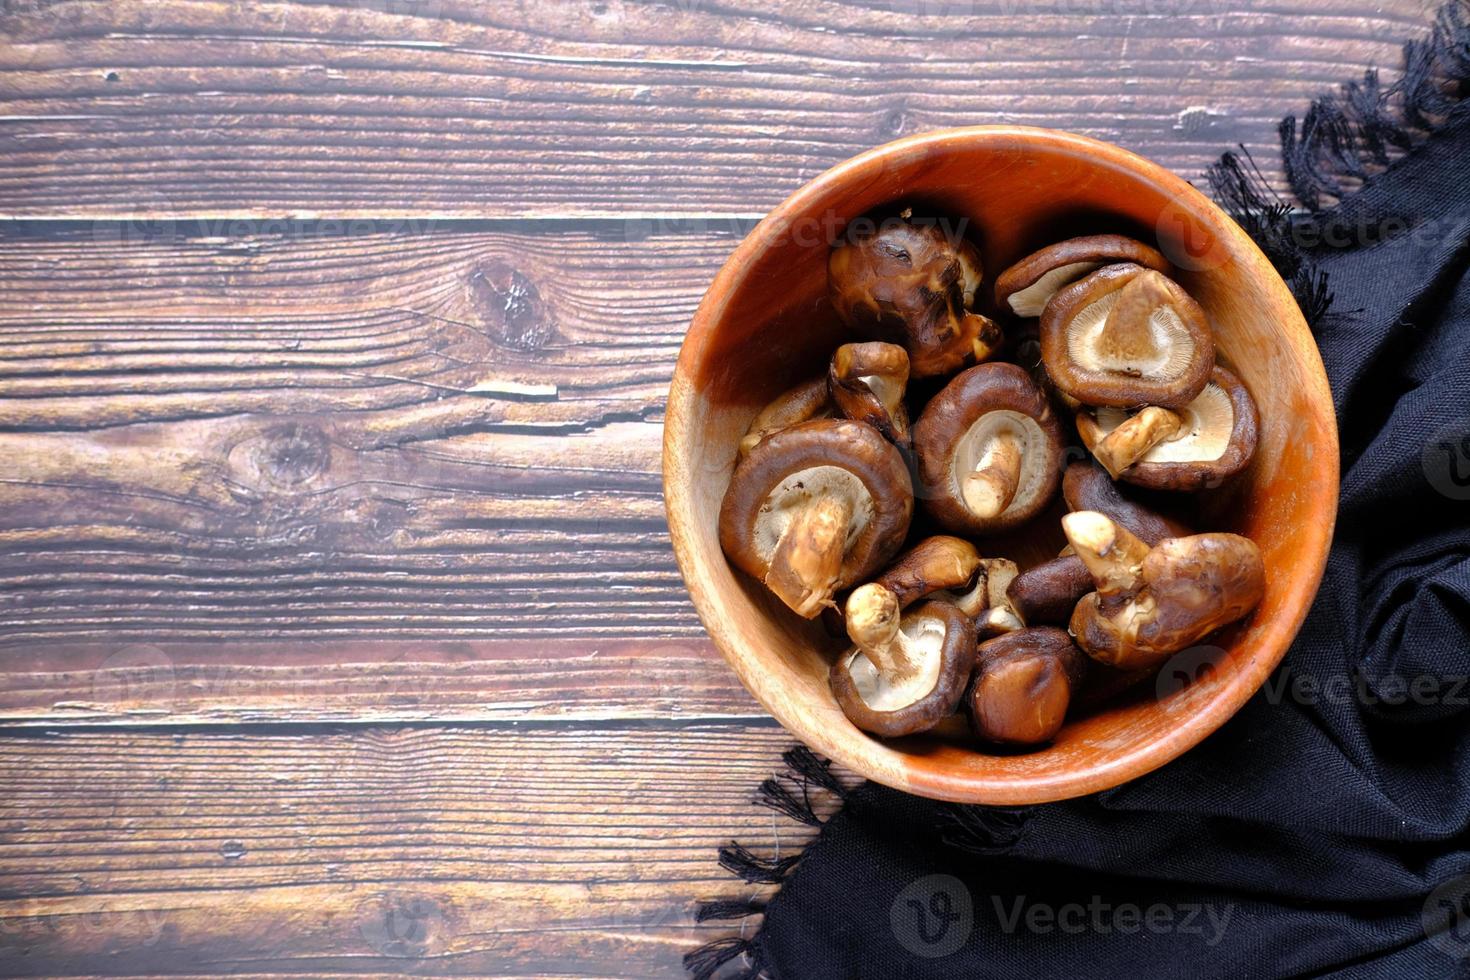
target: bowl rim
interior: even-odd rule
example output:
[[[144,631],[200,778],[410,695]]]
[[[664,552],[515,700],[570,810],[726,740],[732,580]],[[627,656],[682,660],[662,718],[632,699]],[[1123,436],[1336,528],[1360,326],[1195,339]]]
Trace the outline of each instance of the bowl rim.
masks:
[[[662,448],[663,492],[676,561],[696,611],[715,645],[749,692],[792,736],[846,768],[885,785],[920,796],[957,802],[1009,805],[1056,801],[1110,789],[1155,770],[1187,752],[1228,720],[1255,694],[1282,660],[1305,619],[1324,574],[1337,514],[1339,454],[1335,411],[1320,353],[1294,297],[1261,250],[1237,223],[1192,184],[1158,164],[1114,144],[1062,130],[1012,125],[983,125],[931,131],[886,143],[839,163],[802,185],[770,211],[727,257],[699,305],[681,347],[667,401]],[[1254,645],[1268,655],[1254,655],[1196,710],[1184,716],[1170,734],[1079,769],[1045,775],[964,773],[903,764],[904,752],[881,740],[870,740],[888,752],[859,752],[853,739],[810,728],[783,712],[776,685],[735,635],[711,615],[692,540],[690,491],[678,477],[678,437],[691,423],[697,395],[688,380],[723,311],[754,258],[764,250],[770,232],[876,162],[917,152],[926,154],[991,142],[1067,148],[1094,156],[1160,187],[1172,197],[1188,199],[1196,212],[1210,219],[1214,234],[1229,240],[1228,251],[1249,260],[1273,306],[1286,312],[1277,325],[1302,358],[1314,401],[1326,407],[1326,453],[1317,461],[1324,477],[1303,488],[1308,508],[1324,517],[1301,526],[1303,560],[1293,569],[1291,586],[1305,597],[1296,609],[1267,623]]]

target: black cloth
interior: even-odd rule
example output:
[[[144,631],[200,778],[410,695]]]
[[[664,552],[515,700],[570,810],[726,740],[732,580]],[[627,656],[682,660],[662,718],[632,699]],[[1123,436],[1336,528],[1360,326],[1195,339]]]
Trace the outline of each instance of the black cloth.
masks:
[[[1460,4],[1443,10],[1433,40],[1409,46],[1405,80],[1381,88],[1373,75],[1282,125],[1288,176],[1306,217],[1268,199],[1238,158],[1227,158],[1214,175],[1216,190],[1284,271],[1315,323],[1342,430],[1343,474],[1338,528],[1322,587],[1299,638],[1267,687],[1203,744],[1155,773],[1089,798],[1019,809],[962,807],[919,799],[870,783],[853,790],[800,860],[764,872],[785,881],[752,939],[719,944],[690,958],[692,972],[796,980],[1078,976],[1148,978],[1332,976],[1400,978],[1470,976],[1470,436],[1470,102],[1461,102],[1470,73],[1470,19]],[[804,755],[802,784],[831,781]],[[745,873],[760,862],[726,851],[726,866]],[[776,794],[795,814],[801,793]]]

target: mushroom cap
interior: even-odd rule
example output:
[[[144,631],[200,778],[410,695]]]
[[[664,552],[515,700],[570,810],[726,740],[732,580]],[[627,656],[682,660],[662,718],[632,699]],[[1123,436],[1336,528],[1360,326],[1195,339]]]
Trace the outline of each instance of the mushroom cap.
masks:
[[[996,303],[1019,317],[1039,317],[1050,299],[1057,291],[1107,264],[1130,263],[1168,274],[1172,271],[1170,264],[1158,250],[1134,239],[1114,233],[1073,238],[1047,246],[1014,263],[995,280]]]
[[[1114,520],[1151,546],[1166,538],[1186,536],[1194,533],[1193,529],[1179,521],[1161,514],[1129,498],[1101,467],[1093,462],[1071,462],[1062,478],[1062,492],[1068,511],[1098,511]]]
[[[876,735],[894,737],[926,731],[956,710],[962,700],[974,663],[976,646],[973,622],[952,605],[930,601],[904,614],[900,628],[919,651],[919,669],[906,678],[884,678],[856,646],[839,657],[830,670],[829,681],[833,694],[845,714],[858,728]]]
[[[1179,434],[1152,447],[1140,460],[1121,472],[1118,479],[1150,489],[1193,491],[1217,486],[1246,467],[1253,457],[1257,443],[1259,422],[1255,404],[1243,382],[1231,371],[1216,364],[1209,381],[1197,397],[1178,411],[1185,421]],[[1121,409],[1103,407],[1079,412],[1077,419],[1079,435],[1090,445],[1105,437],[1128,417]]]
[[[1093,579],[1081,558],[1073,554],[1056,558],[1021,572],[1008,586],[1006,594],[1011,607],[1028,627],[1045,624],[1064,625],[1069,621],[1078,601],[1094,589]]]
[[[1058,390],[1084,404],[1124,407],[1152,405],[1182,409],[1206,386],[1214,360],[1213,338],[1204,311],[1181,287],[1158,272],[1135,264],[1107,265],[1057,292],[1042,314],[1040,335],[1043,361]],[[1129,340],[1137,349],[1109,346],[1105,329],[1115,312],[1134,328]]]
[[[805,503],[825,495],[846,494],[853,504],[847,544],[835,587],[839,589],[870,577],[898,551],[906,537],[913,510],[912,484],[902,455],[871,426],[847,420],[819,419],[788,427],[765,438],[736,466],[720,510],[719,527],[721,546],[735,565],[759,580],[766,577],[777,542],[796,511]]]
[[[1139,588],[1123,595],[1104,596],[1095,591],[1078,603],[1069,624],[1079,646],[1097,661],[1122,669],[1155,667],[1173,654],[1194,645],[1219,628],[1248,615],[1264,595],[1264,568],[1258,547],[1250,539],[1223,531],[1164,540],[1150,550],[1139,567]]]
[[[799,423],[822,417],[832,417],[836,411],[829,389],[828,377],[822,376],[798,384],[780,394],[763,408],[751,423],[740,444],[739,451],[742,458],[766,436]]]
[[[1075,689],[1080,686],[1088,661],[1064,630],[1053,627],[1033,627],[1006,633],[977,646],[975,676],[966,699],[973,729],[983,739],[1004,744],[1033,745],[1048,743],[1062,727]]]
[[[937,224],[916,224],[906,219],[885,221],[874,232],[840,241],[829,256],[829,298],[840,317],[858,333],[902,345],[909,352],[911,374],[921,377],[952,373],[970,360],[983,358],[1000,345],[1000,327],[971,310],[983,271],[978,251],[970,241],[948,237]]]
[[[902,554],[875,579],[876,583],[892,591],[897,598],[900,607],[906,607],[919,599],[941,591],[963,588],[972,582],[981,563],[980,555],[972,544],[960,538],[946,535],[936,535],[924,539]]]
[[[1052,501],[1059,483],[1063,448],[1060,428],[1046,397],[1023,368],[1010,363],[988,363],[963,371],[929,401],[914,428],[914,442],[924,507],[946,529],[960,533],[987,534],[1014,528],[1040,513]],[[978,517],[966,501],[962,481],[982,460],[991,439],[1005,432],[1023,444],[1020,474],[1013,499],[995,518]]]
[[[909,357],[904,348],[898,345],[875,341],[842,345],[835,352],[829,368],[828,383],[831,397],[845,417],[872,425],[890,441],[905,449],[911,444],[910,422],[904,400],[909,374]]]

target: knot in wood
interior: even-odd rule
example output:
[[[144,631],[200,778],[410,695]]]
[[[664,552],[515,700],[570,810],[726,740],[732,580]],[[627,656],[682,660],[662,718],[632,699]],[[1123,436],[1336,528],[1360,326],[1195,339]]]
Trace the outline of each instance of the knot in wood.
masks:
[[[287,423],[275,427],[264,433],[253,454],[255,466],[264,482],[281,487],[293,487],[308,482],[319,475],[327,468],[330,458],[330,445],[326,436],[317,428],[299,423]]]
[[[885,113],[881,120],[879,130],[881,135],[886,138],[894,138],[900,136],[904,131],[907,124],[907,117],[905,111],[901,108],[895,108]]]
[[[477,264],[468,277],[469,302],[491,340],[499,346],[521,352],[534,352],[546,346],[554,335],[554,327],[548,316],[545,303],[534,282],[519,270],[500,260],[491,260]]]

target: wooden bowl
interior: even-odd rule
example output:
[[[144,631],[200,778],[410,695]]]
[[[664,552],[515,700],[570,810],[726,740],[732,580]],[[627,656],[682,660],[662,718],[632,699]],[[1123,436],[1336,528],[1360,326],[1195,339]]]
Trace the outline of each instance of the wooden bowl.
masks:
[[[1253,242],[1212,202],[1175,174],[1115,146],[1067,133],[1019,127],[979,127],[926,134],[881,146],[821,174],[772,211],[735,250],[710,286],[685,340],[669,394],[663,459],[666,503],[676,557],[704,626],[747,688],[796,738],[851,770],[895,788],[929,797],[973,803],[1023,804],[1068,798],[1111,788],[1173,760],[1223,723],[1257,690],[1281,659],[1305,617],[1323,572],[1335,518],[1338,483],[1337,429],[1321,357],[1288,289]],[[967,739],[938,734],[888,741],[872,738],[849,723],[828,691],[828,666],[844,644],[827,636],[818,622],[802,621],[728,563],[717,540],[717,514],[736,458],[737,442],[759,408],[787,386],[821,371],[846,334],[826,300],[826,261],[830,244],[852,218],[898,203],[969,219],[968,235],[982,247],[988,290],[999,270],[1036,247],[1076,234],[1118,230],[1156,243],[1180,269],[1179,279],[1210,315],[1221,357],[1242,376],[1259,405],[1259,448],[1250,468],[1207,502],[1212,528],[1246,534],[1261,546],[1267,577],[1265,598],[1252,617],[1211,639],[1221,653],[1188,661],[1188,678],[1166,675],[1117,701],[1079,712],[1050,747],[1025,753],[991,754]],[[1059,530],[1037,529],[1049,549],[1060,539]]]

